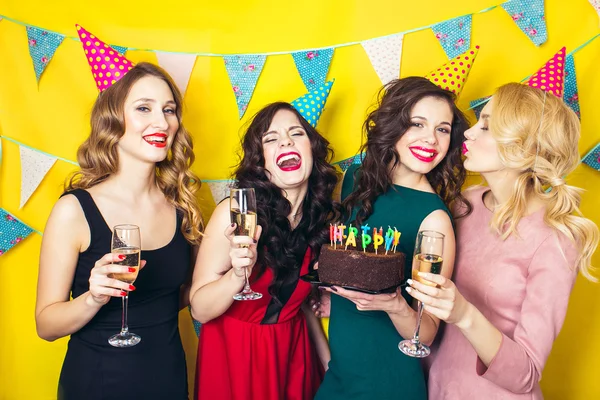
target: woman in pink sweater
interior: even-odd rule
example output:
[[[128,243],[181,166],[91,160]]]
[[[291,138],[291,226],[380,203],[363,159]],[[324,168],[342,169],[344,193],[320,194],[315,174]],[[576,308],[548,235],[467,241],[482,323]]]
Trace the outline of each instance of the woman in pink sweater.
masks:
[[[578,146],[580,126],[577,116],[558,97],[537,88],[519,84],[508,84],[500,87],[482,111],[478,123],[467,131],[463,151],[466,155],[465,168],[482,174],[489,187],[479,187],[466,191],[466,197],[474,208],[469,215],[457,221],[457,249],[454,272],[454,283],[438,275],[426,274],[422,277],[438,284],[437,289],[409,280],[411,295],[424,302],[426,311],[446,322],[445,332],[433,359],[429,375],[429,398],[437,400],[461,399],[543,399],[539,383],[547,357],[564,321],[570,293],[578,270],[590,279],[590,259],[598,244],[598,229],[592,221],[577,215],[580,202],[579,189],[566,184],[563,178],[575,169],[579,162]]]

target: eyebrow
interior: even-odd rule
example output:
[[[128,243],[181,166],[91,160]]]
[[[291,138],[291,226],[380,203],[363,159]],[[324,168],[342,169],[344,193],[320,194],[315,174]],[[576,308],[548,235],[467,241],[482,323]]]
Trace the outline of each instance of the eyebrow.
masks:
[[[295,129],[300,129],[304,130],[305,129],[301,126],[291,126],[290,128],[289,126],[288,132]],[[263,134],[263,137],[270,134],[274,134],[279,133],[276,131],[268,131]]]
[[[426,121],[428,121],[427,118],[420,116],[412,116],[411,119],[415,118],[418,119]],[[441,124],[439,125],[444,124],[450,126],[452,126],[451,123],[450,123],[446,121],[443,121],[439,123]]]
[[[139,98],[141,99],[138,99],[134,102],[156,103],[157,102],[155,99],[147,98]],[[176,105],[175,101],[171,100],[170,100],[165,103],[165,104]]]

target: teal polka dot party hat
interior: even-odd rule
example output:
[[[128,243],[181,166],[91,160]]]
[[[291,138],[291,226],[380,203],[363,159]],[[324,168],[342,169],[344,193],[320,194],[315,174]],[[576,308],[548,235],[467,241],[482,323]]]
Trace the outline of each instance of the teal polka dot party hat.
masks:
[[[315,90],[311,91],[291,102],[291,104],[306,120],[312,127],[316,127],[333,84],[334,80],[326,82]]]

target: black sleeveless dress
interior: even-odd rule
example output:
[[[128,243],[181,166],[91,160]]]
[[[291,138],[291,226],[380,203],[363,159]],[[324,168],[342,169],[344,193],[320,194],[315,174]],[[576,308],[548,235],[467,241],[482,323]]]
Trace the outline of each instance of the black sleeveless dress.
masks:
[[[181,232],[182,217],[178,211],[175,234],[169,244],[159,249],[141,252],[141,258],[147,261],[146,266],[141,270],[135,283],[136,289],[129,295],[128,322],[130,331],[139,335],[142,339],[138,345],[130,348],[115,348],[108,344],[108,338],[121,330],[122,299],[114,297],[81,329],[71,335],[60,377],[58,391],[58,400],[151,399],[188,399],[187,375],[185,357],[178,327],[179,297],[180,287],[187,279],[191,261],[191,247]],[[96,261],[111,250],[111,231],[89,193],[84,190],[78,189],[64,194],[72,194],[79,200],[89,226],[91,237],[90,247],[79,255],[72,288],[72,297],[76,298],[89,290],[90,272]]]

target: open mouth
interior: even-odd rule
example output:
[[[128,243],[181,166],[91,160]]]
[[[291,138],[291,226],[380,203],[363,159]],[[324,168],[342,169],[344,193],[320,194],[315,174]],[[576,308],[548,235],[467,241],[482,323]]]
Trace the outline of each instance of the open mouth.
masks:
[[[437,156],[438,152],[432,149],[425,148],[421,147],[411,147],[409,148],[414,157],[424,162],[430,162],[434,161],[435,157]]]
[[[277,166],[283,171],[294,171],[300,168],[302,162],[300,154],[296,152],[287,152],[289,153],[284,153],[278,156],[276,162]]]
[[[154,133],[149,135],[143,136],[143,139],[149,144],[155,147],[162,148],[166,147],[167,141],[167,135],[163,133]]]

